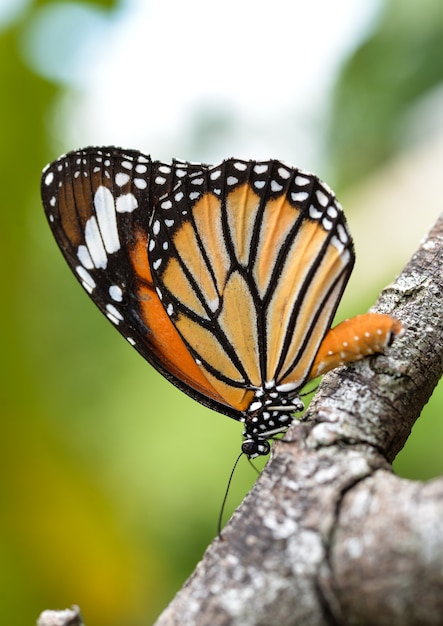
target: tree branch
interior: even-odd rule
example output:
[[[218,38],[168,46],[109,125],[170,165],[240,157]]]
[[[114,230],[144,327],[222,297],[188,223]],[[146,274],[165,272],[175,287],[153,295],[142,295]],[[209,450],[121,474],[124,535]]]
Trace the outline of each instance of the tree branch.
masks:
[[[157,626],[188,625],[330,625],[345,624],[402,626],[440,624],[443,616],[443,479],[423,484],[393,476],[390,464],[404,444],[416,419],[442,374],[443,334],[442,296],[443,292],[443,219],[442,215],[403,272],[382,294],[373,310],[392,314],[402,321],[407,332],[384,354],[327,374],[308,410],[307,421],[293,424],[283,443],[275,443],[270,462],[225,529],[222,542],[217,537],[187,583],[157,621]]]
[[[57,611],[49,610],[42,612],[37,621],[37,626],[84,626],[80,612],[79,606],[74,606],[70,609],[58,610]]]

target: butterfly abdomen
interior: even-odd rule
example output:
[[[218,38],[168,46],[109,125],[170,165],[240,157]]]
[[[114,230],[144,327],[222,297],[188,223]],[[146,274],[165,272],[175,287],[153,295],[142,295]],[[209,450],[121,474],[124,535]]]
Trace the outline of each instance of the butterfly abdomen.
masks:
[[[372,313],[368,313],[345,320],[332,329],[330,329],[323,340],[308,378],[312,379],[325,373],[339,366],[362,359],[367,356],[383,352],[392,342],[395,337],[403,334],[403,325],[397,320],[389,315]]]

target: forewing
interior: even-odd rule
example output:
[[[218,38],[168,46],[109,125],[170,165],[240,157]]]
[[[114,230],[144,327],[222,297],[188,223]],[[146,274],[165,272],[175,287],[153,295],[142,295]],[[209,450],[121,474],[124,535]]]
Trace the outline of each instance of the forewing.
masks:
[[[43,172],[41,189],[44,208],[54,236],[71,269],[95,303],[122,334],[153,366],[178,387],[202,403],[222,412],[232,413],[202,374],[165,312],[153,286],[147,251],[149,244],[148,230],[153,208],[162,196],[171,192],[181,179],[198,175],[206,166],[175,162],[171,165],[160,163],[138,152],[106,147],[80,150],[63,156],[48,166]]]

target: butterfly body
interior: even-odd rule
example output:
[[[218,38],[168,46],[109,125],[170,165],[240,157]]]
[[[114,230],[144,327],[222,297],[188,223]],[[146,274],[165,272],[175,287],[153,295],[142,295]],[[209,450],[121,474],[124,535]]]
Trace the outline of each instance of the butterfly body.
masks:
[[[139,153],[112,148],[88,148],[61,157],[44,171],[42,179],[43,202],[53,233],[69,265],[97,305],[134,347],[163,375],[196,400],[245,424],[243,450],[249,457],[269,452],[268,438],[285,431],[296,413],[304,408],[298,394],[307,381],[343,363],[383,350],[401,330],[401,325],[388,316],[369,314],[359,318],[358,334],[351,320],[335,332],[329,328],[354,263],[353,245],[341,207],[330,189],[313,175],[276,161],[259,162],[229,159],[214,167],[175,161],[168,166]]]

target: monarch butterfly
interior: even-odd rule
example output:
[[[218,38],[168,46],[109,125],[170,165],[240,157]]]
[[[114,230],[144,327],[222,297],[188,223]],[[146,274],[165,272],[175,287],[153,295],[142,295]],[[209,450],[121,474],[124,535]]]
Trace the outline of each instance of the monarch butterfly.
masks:
[[[250,458],[270,452],[268,439],[286,430],[303,405],[299,394],[306,382],[338,366],[384,350],[402,331],[401,322],[387,315],[365,313],[329,329],[354,263],[353,245],[342,210],[332,191],[314,175],[275,160],[262,162],[228,159],[214,167],[177,161],[166,165],[138,152],[111,147],[89,148],[65,154],[44,169],[41,188],[44,208],[57,243],[77,278],[96,304],[139,353],[166,378],[197,401],[244,424],[242,451]]]

